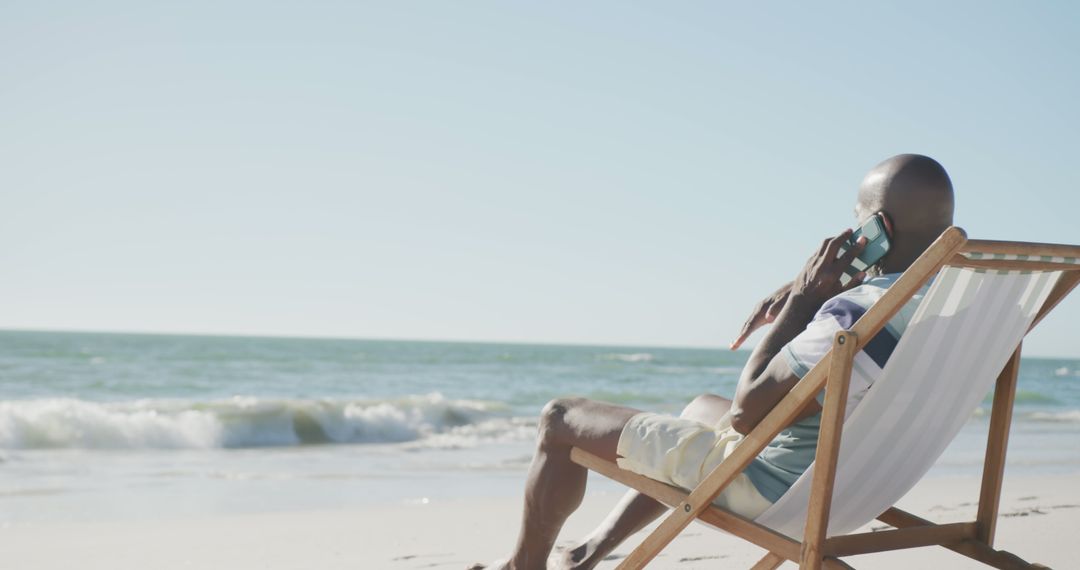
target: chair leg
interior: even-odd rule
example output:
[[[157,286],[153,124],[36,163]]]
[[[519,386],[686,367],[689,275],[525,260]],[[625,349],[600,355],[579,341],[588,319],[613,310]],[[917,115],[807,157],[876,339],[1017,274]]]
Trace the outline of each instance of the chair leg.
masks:
[[[979,525],[977,538],[982,542],[992,547],[994,539],[1004,472],[1007,446],[1017,382],[1022,346],[1021,342],[1001,372],[996,382],[993,401],[976,519]]]
[[[750,570],[774,570],[780,566],[785,562],[784,558],[772,552],[769,552],[753,566]]]

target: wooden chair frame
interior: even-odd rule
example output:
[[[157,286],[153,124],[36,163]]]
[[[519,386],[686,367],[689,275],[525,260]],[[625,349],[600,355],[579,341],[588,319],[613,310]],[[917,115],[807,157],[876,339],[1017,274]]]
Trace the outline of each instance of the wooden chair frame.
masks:
[[[811,369],[749,434],[733,453],[709,473],[691,493],[619,468],[616,464],[576,448],[570,453],[573,461],[673,507],[661,524],[617,567],[621,570],[643,568],[693,520],[698,519],[751,542],[769,551],[752,568],[756,570],[773,570],[788,560],[797,562],[805,570],[852,568],[839,558],[845,556],[934,545],[943,546],[993,567],[1003,569],[1045,568],[993,547],[1021,347],[1017,347],[996,381],[976,520],[940,525],[893,507],[876,517],[894,529],[825,537],[844,419],[844,409],[854,356],[875,336],[912,296],[945,265],[1008,270],[1060,270],[1064,272],[1033,321],[1032,328],[1080,282],[1080,265],[1028,260],[970,259],[963,254],[971,252],[1039,257],[1052,256],[1080,258],[1080,246],[975,240],[968,240],[962,229],[951,227],[932,244],[851,329],[836,333],[831,351]],[[802,542],[711,504],[714,499],[824,387],[826,391],[807,518]]]

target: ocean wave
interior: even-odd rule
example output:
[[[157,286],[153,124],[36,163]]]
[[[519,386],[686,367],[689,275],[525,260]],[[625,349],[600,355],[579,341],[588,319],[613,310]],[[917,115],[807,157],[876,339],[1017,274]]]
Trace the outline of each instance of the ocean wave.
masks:
[[[1068,411],[1050,412],[1032,412],[1022,415],[1021,419],[1032,421],[1049,422],[1080,422],[1080,410],[1066,410]]]
[[[1042,404],[1060,404],[1059,400],[1049,395],[1035,391],[1019,389],[1014,396],[1014,402],[1021,405]],[[983,398],[983,404],[988,405],[992,403],[994,395],[992,391]]]
[[[503,405],[492,402],[447,399],[437,393],[386,400],[343,399],[267,399],[241,396],[215,401],[164,400],[144,400],[121,402],[95,402],[68,398],[0,401],[0,449],[50,449],[60,448],[105,449],[205,449],[340,443],[421,443],[427,447],[464,447],[482,442],[532,437],[533,429],[523,427],[531,421],[505,417]]]
[[[654,355],[650,353],[610,353],[606,354],[600,354],[597,358],[601,360],[612,360],[626,362],[649,362],[654,360]]]
[[[1034,391],[1020,389],[1016,391],[1014,398],[1014,402],[1018,404],[1055,404],[1059,403],[1057,399],[1049,395]],[[992,396],[990,396],[988,401],[992,401]]]
[[[1044,410],[1019,410],[1013,413],[1013,422],[1030,422],[1039,423],[1043,422],[1056,423],[1080,423],[1080,410],[1074,409],[1050,411]],[[990,418],[991,414],[990,408],[980,407],[975,410],[972,415],[981,420],[986,420]]]
[[[408,443],[404,448],[413,450],[422,449],[449,449],[470,448],[482,443],[501,443],[533,440],[536,436],[537,423],[535,418],[495,418],[467,425],[457,426],[451,428]]]

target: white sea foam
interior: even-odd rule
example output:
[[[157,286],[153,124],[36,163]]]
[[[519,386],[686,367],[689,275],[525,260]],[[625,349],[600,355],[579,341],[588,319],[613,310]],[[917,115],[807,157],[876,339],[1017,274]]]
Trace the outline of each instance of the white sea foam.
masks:
[[[531,418],[498,418],[482,421],[478,423],[454,427],[447,430],[410,443],[405,446],[411,449],[437,448],[444,449],[470,448],[483,443],[500,443],[530,440],[536,437],[536,420]]]
[[[269,399],[244,397],[207,401],[169,400],[145,400],[106,403],[72,399],[49,399],[0,401],[0,449],[72,448],[93,449],[144,448],[218,448],[295,445],[325,443],[392,443],[411,442],[428,447],[464,447],[482,441],[524,437],[526,421],[504,417],[495,403],[469,400],[449,400],[437,393],[389,400],[335,399]]]
[[[1033,412],[1028,414],[1022,418],[1034,421],[1053,422],[1080,422],[1080,410],[1066,410],[1068,411],[1050,412]]]
[[[1046,422],[1055,423],[1080,423],[1080,410],[1075,409],[1057,410],[1052,411],[1044,410],[1040,411],[1026,410],[1021,410],[1014,412],[1013,419],[1014,422],[1027,422],[1042,423]],[[979,418],[984,421],[990,418],[990,409],[983,407],[979,407],[974,410],[972,417]]]
[[[654,360],[654,355],[650,353],[611,353],[607,354],[602,354],[597,358],[604,360],[613,360],[627,362],[648,362]]]

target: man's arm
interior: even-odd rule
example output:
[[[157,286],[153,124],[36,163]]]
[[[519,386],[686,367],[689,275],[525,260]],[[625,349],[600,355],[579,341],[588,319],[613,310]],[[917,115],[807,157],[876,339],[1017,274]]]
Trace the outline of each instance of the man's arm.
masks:
[[[731,409],[731,421],[735,430],[743,434],[749,433],[795,385],[799,379],[780,353],[781,349],[805,329],[824,302],[845,290],[861,283],[862,275],[858,275],[845,287],[840,284],[840,276],[866,244],[864,238],[837,259],[837,252],[850,236],[850,229],[837,236],[824,241],[818,251],[810,259],[791,285],[791,291],[772,328],[754,350],[742,372]],[[811,401],[797,419],[802,419],[821,411],[816,401]]]

